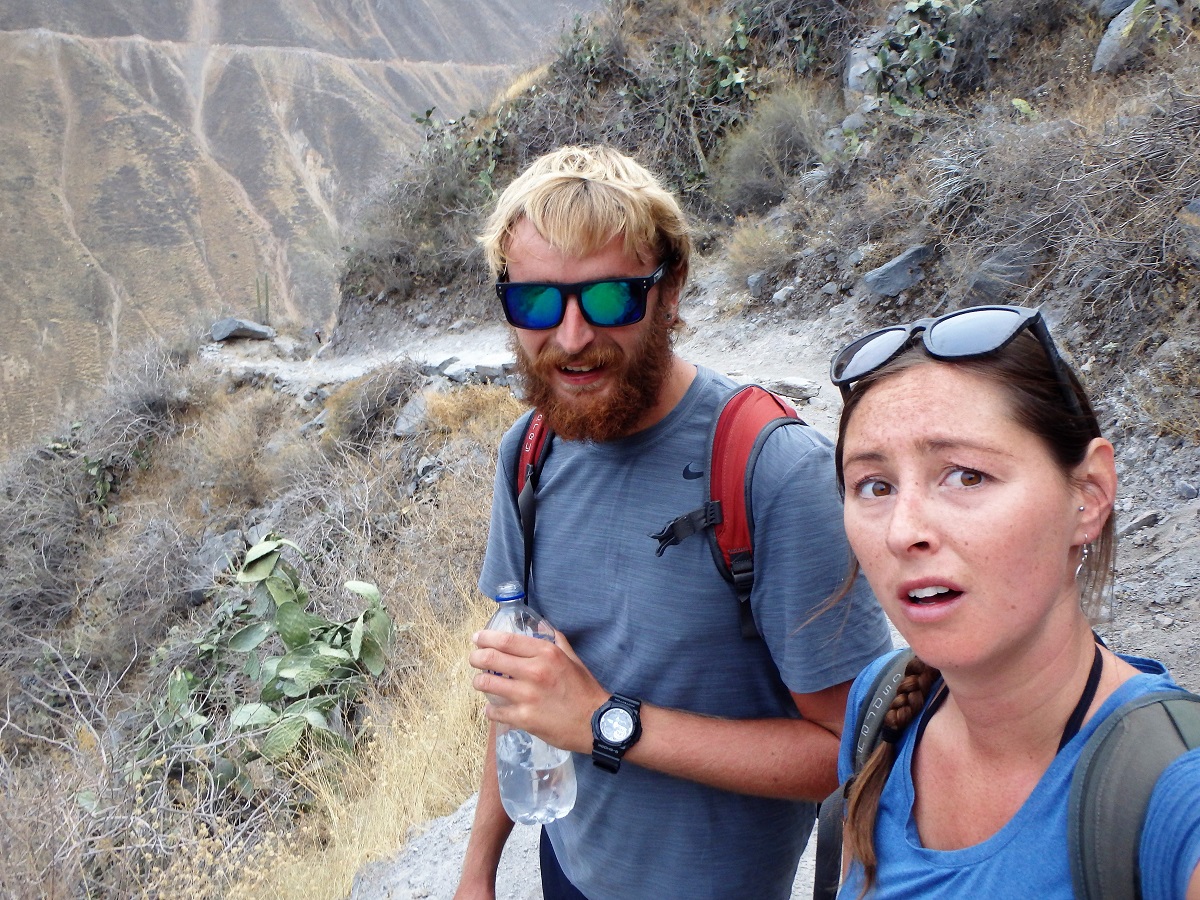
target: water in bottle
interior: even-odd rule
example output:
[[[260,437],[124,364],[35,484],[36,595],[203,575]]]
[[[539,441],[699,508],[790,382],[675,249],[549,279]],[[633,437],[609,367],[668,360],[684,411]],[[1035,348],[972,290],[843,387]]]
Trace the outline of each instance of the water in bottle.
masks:
[[[505,811],[513,821],[526,824],[544,824],[566,815],[573,807],[576,796],[576,781],[571,753],[554,747],[522,730],[496,723],[496,761],[500,795]],[[539,614],[524,603],[524,592],[519,584],[507,583],[497,591],[498,608],[487,625],[489,629],[525,634],[552,641],[555,634],[553,627]],[[493,695],[488,695],[493,704],[503,704],[503,700]]]

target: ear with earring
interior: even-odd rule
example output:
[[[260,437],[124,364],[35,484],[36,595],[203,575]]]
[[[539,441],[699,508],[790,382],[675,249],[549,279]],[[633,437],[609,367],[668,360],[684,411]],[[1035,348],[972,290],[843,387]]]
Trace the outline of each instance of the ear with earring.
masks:
[[[1080,549],[1080,559],[1075,573],[1077,578],[1084,568],[1090,553],[1090,536],[1086,531],[1084,534],[1084,541]],[[1081,513],[1085,511],[1086,507],[1081,505],[1076,509]]]

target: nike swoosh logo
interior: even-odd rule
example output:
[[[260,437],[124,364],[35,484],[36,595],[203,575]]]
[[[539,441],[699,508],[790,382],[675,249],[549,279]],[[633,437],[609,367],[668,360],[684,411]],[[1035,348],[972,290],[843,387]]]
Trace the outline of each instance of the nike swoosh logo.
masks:
[[[693,463],[688,463],[683,470],[683,478],[690,480],[698,479],[703,477],[705,473],[703,470],[699,470],[693,469]]]

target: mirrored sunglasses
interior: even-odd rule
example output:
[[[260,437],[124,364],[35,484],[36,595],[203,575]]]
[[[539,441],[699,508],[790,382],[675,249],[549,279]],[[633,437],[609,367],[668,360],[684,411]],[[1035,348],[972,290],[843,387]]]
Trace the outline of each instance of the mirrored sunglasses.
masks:
[[[840,389],[844,399],[849,395],[853,383],[878,370],[895,358],[919,335],[929,355],[940,360],[969,359],[998,351],[1008,344],[1025,328],[1029,328],[1044,349],[1069,409],[1076,415],[1084,414],[1072,383],[1039,309],[1010,306],[979,306],[956,311],[938,317],[921,319],[910,324],[893,326],[875,331],[857,339],[835,354],[831,362],[830,379]]]
[[[663,263],[650,276],[608,279],[571,284],[498,281],[495,287],[507,320],[514,327],[530,330],[544,330],[558,327],[564,319],[567,299],[572,296],[577,297],[583,317],[590,325],[598,327],[616,327],[633,324],[644,318],[649,290],[663,279],[669,264]]]

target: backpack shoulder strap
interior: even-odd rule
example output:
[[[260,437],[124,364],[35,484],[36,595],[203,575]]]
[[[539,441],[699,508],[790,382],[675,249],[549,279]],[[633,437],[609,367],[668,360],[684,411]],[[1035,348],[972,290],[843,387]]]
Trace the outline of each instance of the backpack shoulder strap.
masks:
[[[550,449],[553,432],[549,427],[541,410],[533,410],[529,417],[515,463],[514,481],[516,488],[518,510],[522,527],[524,550],[524,572],[523,587],[528,598],[532,557],[535,516],[535,494],[542,469]]]
[[[767,439],[776,428],[789,423],[802,424],[795,409],[778,395],[756,385],[748,385],[734,391],[722,404],[715,423],[710,447],[709,478],[710,499],[720,504],[721,516],[711,530],[713,552],[719,571],[735,587],[743,636],[754,637],[758,634],[751,612],[749,601],[754,579],[753,549],[752,488],[753,471],[759,455]]]
[[[788,424],[804,424],[792,406],[781,397],[757,385],[746,385],[734,390],[724,398],[714,417],[707,453],[708,490],[704,505],[679,517],[651,536],[659,541],[657,556],[690,535],[708,529],[715,563],[723,578],[733,586],[738,599],[739,619],[743,637],[758,637],[749,602],[754,576],[753,568],[751,490],[753,470],[762,447],[775,428]]]
[[[854,721],[855,747],[853,757],[853,773],[822,802],[819,811],[813,897],[817,900],[835,900],[839,886],[842,864],[842,841],[846,802],[850,785],[878,743],[883,720],[907,666],[914,654],[910,648],[904,648],[893,655],[876,674],[857,711]]]
[[[1104,721],[1086,743],[1073,774],[1068,807],[1068,844],[1075,895],[1079,898],[1140,898],[1139,845],[1150,798],[1158,778],[1171,762],[1186,751],[1200,747],[1200,696],[1181,691],[1168,690],[1150,693],[1124,704]]]
[[[872,682],[870,691],[865,694],[855,717],[855,747],[853,761],[853,773],[860,771],[879,742],[879,736],[886,712],[890,707],[898,687],[904,676],[906,668],[915,655],[911,648],[905,647],[895,652],[876,674]]]

